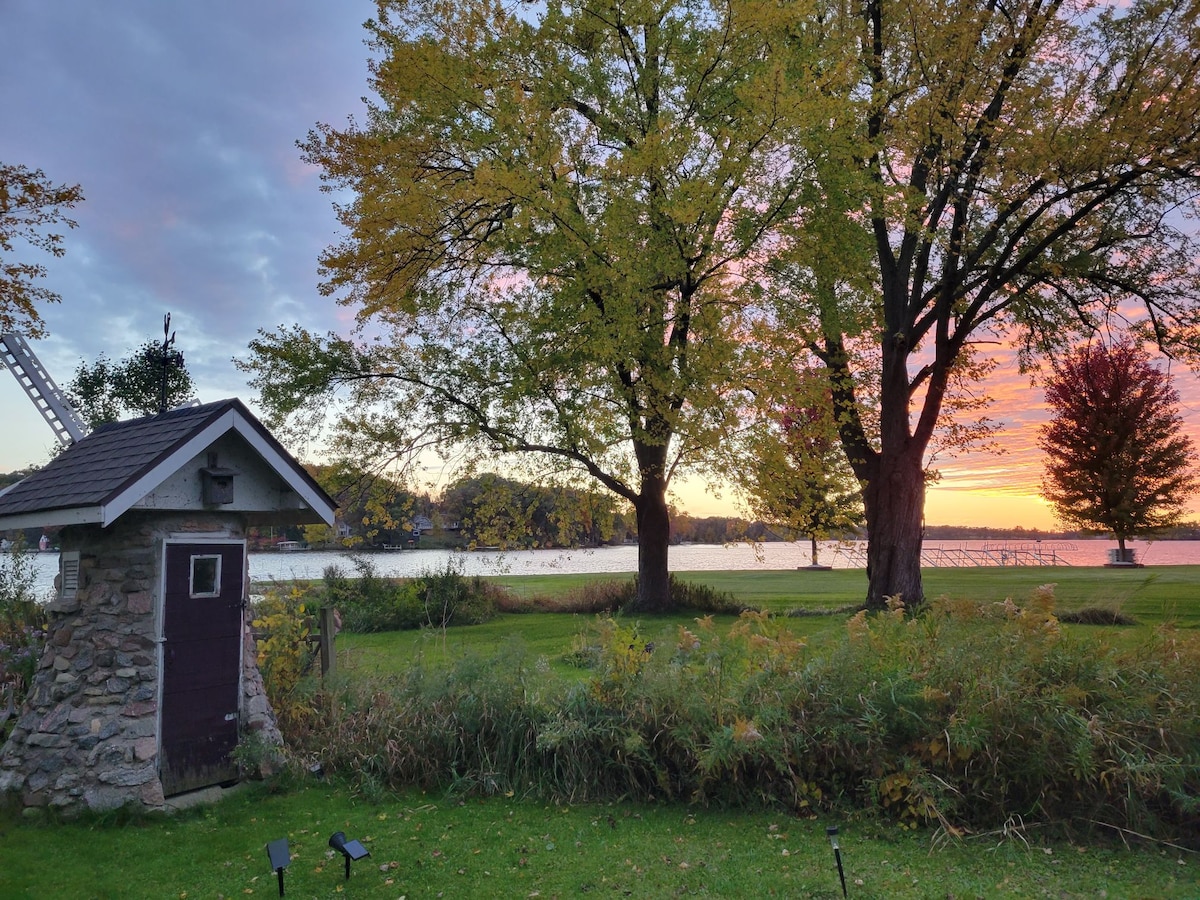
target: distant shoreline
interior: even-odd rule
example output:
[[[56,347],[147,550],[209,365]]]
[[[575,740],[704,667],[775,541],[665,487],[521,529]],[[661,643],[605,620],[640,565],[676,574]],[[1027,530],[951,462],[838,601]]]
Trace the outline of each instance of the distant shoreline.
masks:
[[[1115,542],[1109,533],[1085,533],[1078,531],[1045,531],[1036,529],[963,526],[937,526],[927,525],[924,530],[924,539],[928,541],[969,540],[995,540],[1028,541],[1047,540],[1088,542],[1093,541]],[[1150,538],[1139,537],[1132,539],[1141,542],[1186,541],[1200,540],[1200,525],[1187,523],[1164,534]]]

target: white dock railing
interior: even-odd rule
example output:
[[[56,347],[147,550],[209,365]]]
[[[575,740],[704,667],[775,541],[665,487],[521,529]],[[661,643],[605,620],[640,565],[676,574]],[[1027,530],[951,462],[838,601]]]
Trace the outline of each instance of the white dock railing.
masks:
[[[1036,541],[1032,542],[1009,542],[987,543],[980,547],[962,547],[928,546],[922,549],[921,564],[925,567],[1043,566],[1071,566],[1070,562],[1061,555],[1062,551],[1076,550],[1074,544],[1054,541]],[[834,550],[835,557],[844,561],[845,568],[865,568],[867,560],[867,543],[862,541],[840,543]]]

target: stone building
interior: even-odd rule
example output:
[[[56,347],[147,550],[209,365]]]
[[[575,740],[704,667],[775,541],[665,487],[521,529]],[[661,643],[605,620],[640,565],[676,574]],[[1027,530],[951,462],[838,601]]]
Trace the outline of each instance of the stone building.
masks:
[[[0,494],[0,529],[60,526],[60,565],[45,652],[12,733],[0,752],[0,793],[27,806],[102,810],[131,804],[154,810],[169,807],[172,797],[239,778],[233,750],[251,734],[270,744],[280,740],[263,688],[246,614],[248,595],[246,531],[252,525],[334,523],[335,504],[238,399],[232,399],[102,427],[63,451],[49,465]]]

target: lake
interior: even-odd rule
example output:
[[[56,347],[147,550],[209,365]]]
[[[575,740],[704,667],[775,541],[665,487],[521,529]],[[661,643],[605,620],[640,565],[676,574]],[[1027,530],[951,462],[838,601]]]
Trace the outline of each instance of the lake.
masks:
[[[364,554],[379,575],[407,577],[445,569],[451,562],[466,575],[526,575],[572,573],[625,574],[637,571],[637,549],[635,544],[583,550],[474,551],[412,550]],[[924,544],[923,563],[928,566],[1029,564],[1099,566],[1108,561],[1108,550],[1116,546],[1112,540],[1045,541],[931,541]],[[808,543],[768,543],[759,545],[681,545],[670,548],[670,567],[674,571],[795,569],[810,564]],[[249,564],[251,580],[319,579],[329,565],[338,565],[348,574],[354,574],[353,558],[343,552],[328,551],[276,552],[250,553]],[[1127,542],[1136,552],[1138,560],[1148,565],[1200,565],[1200,541]],[[821,544],[820,563],[839,568],[863,568],[865,561],[865,543],[840,544],[828,542]],[[58,553],[39,553],[33,558],[40,590],[50,588],[58,567]]]

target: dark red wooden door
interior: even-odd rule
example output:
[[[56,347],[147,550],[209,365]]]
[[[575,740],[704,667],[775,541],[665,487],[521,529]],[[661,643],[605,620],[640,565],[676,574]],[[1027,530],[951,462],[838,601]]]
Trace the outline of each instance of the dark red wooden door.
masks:
[[[237,779],[237,768],[230,755],[237,745],[242,645],[244,544],[198,543],[167,545],[165,555],[160,776],[166,796]]]

